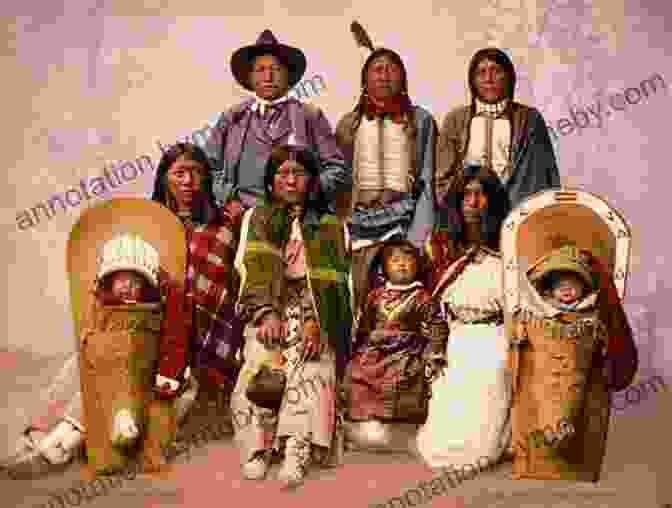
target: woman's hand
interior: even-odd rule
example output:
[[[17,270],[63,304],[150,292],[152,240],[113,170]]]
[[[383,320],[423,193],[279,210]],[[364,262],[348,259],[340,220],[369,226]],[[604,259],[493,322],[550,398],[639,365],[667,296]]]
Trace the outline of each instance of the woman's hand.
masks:
[[[258,329],[258,336],[262,341],[265,340],[279,339],[284,338],[287,334],[287,324],[279,318],[279,316],[275,313],[270,313],[262,319],[262,321]]]
[[[303,329],[303,334],[305,350],[306,355],[309,357],[313,355],[319,354],[321,346],[320,329],[319,323],[314,319],[311,318],[305,321]]]
[[[242,221],[242,216],[244,211],[240,200],[236,199],[228,199],[221,210],[222,215],[233,225],[239,225]]]

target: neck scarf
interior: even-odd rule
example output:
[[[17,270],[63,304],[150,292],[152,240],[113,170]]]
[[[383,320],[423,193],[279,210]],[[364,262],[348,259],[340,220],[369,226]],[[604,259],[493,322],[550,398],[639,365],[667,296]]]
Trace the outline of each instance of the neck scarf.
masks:
[[[263,117],[267,109],[272,109],[282,104],[286,103],[290,98],[286,95],[279,98],[271,101],[255,96],[255,102],[251,106],[251,111],[259,111],[260,115]]]
[[[303,278],[305,275],[305,256],[301,219],[303,215],[303,207],[299,205],[295,205],[287,208],[287,221],[290,228],[289,238],[284,251],[286,268],[285,275],[290,278],[295,279]]]
[[[386,99],[374,99],[368,94],[364,114],[369,121],[376,117],[383,117],[390,114],[394,123],[401,124],[403,119],[403,115],[411,110],[412,106],[410,99],[405,93]]]
[[[578,301],[573,303],[567,304],[559,302],[556,303],[557,308],[558,308],[565,311],[571,311],[576,310],[579,303]]]

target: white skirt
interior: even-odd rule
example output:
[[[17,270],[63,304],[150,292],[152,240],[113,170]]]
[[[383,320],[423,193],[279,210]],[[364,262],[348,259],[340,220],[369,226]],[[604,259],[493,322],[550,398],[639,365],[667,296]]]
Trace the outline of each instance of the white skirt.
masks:
[[[486,324],[465,324],[453,323],[447,350],[448,366],[443,375],[433,383],[427,423],[420,429],[417,438],[418,450],[430,467],[437,468],[453,466],[459,470],[465,465],[482,465],[486,458],[493,465],[509,445],[511,433],[510,417],[511,395],[511,378],[507,363],[508,342],[502,325]]]

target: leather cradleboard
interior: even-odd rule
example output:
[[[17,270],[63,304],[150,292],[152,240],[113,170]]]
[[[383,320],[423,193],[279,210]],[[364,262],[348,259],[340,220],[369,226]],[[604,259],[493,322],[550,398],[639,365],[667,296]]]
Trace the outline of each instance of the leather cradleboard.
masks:
[[[552,253],[561,247],[572,246],[587,252],[610,271],[620,299],[624,296],[630,253],[630,228],[621,215],[600,197],[584,191],[565,189],[557,189],[537,193],[521,203],[506,219],[502,228],[501,245],[502,250],[506,329],[511,343],[522,342],[517,346],[512,345],[509,355],[513,384],[512,431],[514,455],[512,478],[555,479],[582,481],[598,481],[605,452],[609,417],[609,399],[606,374],[603,362],[603,345],[609,339],[597,307],[587,306],[584,311],[555,314],[527,277]],[[572,422],[576,432],[572,437],[553,446],[544,440],[543,433],[558,436],[563,420]]]
[[[98,473],[110,473],[124,468],[139,450],[146,465],[161,463],[161,448],[175,437],[174,402],[154,400],[153,389],[160,346],[163,311],[162,302],[105,305],[94,296],[98,265],[103,247],[108,241],[121,235],[138,236],[159,254],[160,280],[169,278],[180,287],[184,284],[186,271],[186,235],[183,225],[170,210],[155,202],[139,198],[115,198],[85,210],[72,229],[67,246],[67,267],[70,286],[71,308],[76,332],[78,336],[77,347],[80,357],[80,376],[87,456],[90,467]],[[115,446],[111,441],[114,416],[121,409],[128,409],[142,434],[133,447]]]
[[[149,304],[140,304],[99,306],[93,311],[92,324],[83,329],[80,356],[84,418],[87,431],[86,441],[88,464],[99,473],[110,473],[122,470],[126,465],[131,451],[113,446],[110,437],[114,416],[119,410],[127,409],[140,424],[140,432],[145,431],[144,419],[145,407],[152,399],[154,376],[160,338],[161,315],[161,303]]]

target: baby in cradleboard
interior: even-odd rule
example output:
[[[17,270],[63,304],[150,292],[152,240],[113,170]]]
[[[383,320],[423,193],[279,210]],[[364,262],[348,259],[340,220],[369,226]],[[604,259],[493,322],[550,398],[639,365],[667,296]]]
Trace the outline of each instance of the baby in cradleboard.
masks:
[[[576,311],[583,298],[592,292],[592,280],[590,283],[576,272],[568,270],[552,270],[546,274],[543,286],[545,289],[543,295],[544,300],[555,308],[567,312]],[[535,437],[541,437],[539,432],[543,432],[543,440],[545,445],[555,448],[560,448],[572,438],[576,430],[569,416],[561,416],[554,428],[548,427],[534,431]],[[594,302],[594,297],[584,303],[586,308]]]
[[[100,279],[96,294],[98,301],[105,305],[131,305],[150,302],[157,299],[158,293],[154,283],[137,271],[128,269],[111,272]],[[140,436],[140,430],[135,418],[128,409],[120,409],[115,416],[112,427],[112,442],[118,446],[129,446]]]
[[[161,361],[172,361],[172,351],[180,345],[169,338],[180,330],[178,314],[172,310],[179,306],[180,296],[159,263],[159,253],[139,236],[124,234],[105,242],[97,262],[94,296],[90,308],[86,309],[80,341],[80,367],[82,374],[82,394],[84,417],[87,429],[86,445],[88,464],[100,475],[124,469],[137,447],[142,449],[143,469],[147,472],[159,471],[163,463],[161,447],[173,439],[174,412],[172,399],[162,402],[179,381],[161,375]]]
[[[149,289],[151,287],[148,283],[147,279],[135,272],[130,270],[122,270],[110,274],[102,284],[108,292],[103,294],[103,298],[108,303],[129,304],[138,303],[150,300]]]
[[[569,245],[547,254],[527,271],[528,278],[539,299],[514,314],[514,341],[517,345],[512,354],[514,369],[514,398],[512,414],[514,453],[513,478],[559,479],[597,481],[605,451],[608,422],[608,381],[604,356],[610,336],[601,311],[599,275],[595,270],[594,260],[589,253]]]

